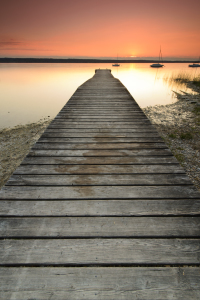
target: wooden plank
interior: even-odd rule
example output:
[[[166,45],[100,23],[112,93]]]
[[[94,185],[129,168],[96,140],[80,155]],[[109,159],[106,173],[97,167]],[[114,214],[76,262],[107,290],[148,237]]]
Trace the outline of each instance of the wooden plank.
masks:
[[[127,119],[133,120],[137,119],[140,120],[147,119],[145,115],[140,113],[129,113],[124,114],[120,113],[111,113],[106,115],[103,113],[101,113],[101,114],[97,112],[98,113],[91,112],[93,113],[83,113],[82,111],[82,115],[80,112],[79,114],[70,112],[71,113],[60,113],[54,118],[57,119],[65,119],[67,118],[72,119],[76,119],[80,120],[84,119],[84,120],[89,118],[92,119],[103,119],[112,121],[116,119],[126,120]]]
[[[110,134],[110,136],[125,136],[130,137],[135,134],[154,134],[158,135],[158,133],[153,126],[150,126],[150,128],[146,126],[142,126],[142,128],[140,129],[134,128],[128,129],[128,128],[124,130],[125,129],[117,129],[113,128],[109,129],[104,128],[100,129],[95,129],[91,128],[87,129],[86,128],[82,129],[76,129],[72,128],[66,129],[68,128],[63,129],[61,128],[57,129],[55,128],[51,128],[47,127],[44,133],[44,134],[51,133],[62,133],[69,134],[67,133],[82,134],[84,138],[84,134],[89,133],[93,133],[99,136],[103,134],[107,135]]]
[[[100,133],[122,134],[120,133],[126,134],[138,132],[147,132],[145,133],[154,132],[158,133],[152,125],[150,126],[142,125],[141,127],[135,126],[133,127],[135,128],[128,128],[124,129],[118,128],[62,128],[62,126],[53,126],[50,124],[45,131],[45,133],[48,132],[67,132],[65,133],[72,132],[85,133],[89,132]]]
[[[110,137],[115,138],[139,138],[143,137],[143,138],[147,137],[148,138],[152,138],[159,137],[159,134],[156,132],[134,132],[122,133],[112,132],[108,133],[104,132],[69,132],[68,129],[65,133],[65,131],[58,131],[51,129],[53,130],[47,129],[42,135],[43,138],[51,138],[55,137],[66,138],[93,138],[97,137],[102,138]]]
[[[86,100],[86,101],[90,100],[95,102],[94,99],[102,100],[98,102],[102,103],[102,101],[107,102],[112,102],[110,101],[118,102],[116,101],[123,102],[128,101],[132,103],[136,104],[135,100],[133,98],[129,93],[125,94],[124,92],[122,93],[116,92],[118,93],[113,93],[111,89],[110,93],[109,94],[107,90],[103,95],[95,93],[93,94],[88,95],[84,95],[84,93],[78,93],[77,94],[78,88],[74,94],[73,94],[69,100],[70,101],[74,103],[76,100],[80,100],[82,101]]]
[[[125,106],[126,105],[134,107],[139,107],[138,105],[131,96],[123,95],[125,96],[119,95],[115,95],[113,96],[112,94],[108,95],[109,94],[101,95],[95,95],[97,96],[91,95],[93,96],[88,95],[84,95],[78,94],[80,95],[75,95],[70,98],[64,107],[67,107],[69,103],[69,105],[79,105],[77,104],[83,105],[88,104],[100,106],[107,105],[115,104],[113,106],[113,108],[119,106],[117,105],[121,105]]]
[[[13,174],[19,174],[17,175],[28,174],[39,174],[43,175],[48,174],[55,174],[59,175],[70,174],[152,174],[156,173],[165,174],[185,174],[184,170],[179,164],[175,164],[161,165],[162,164],[154,165],[97,165],[99,164],[93,165],[65,165],[57,164],[55,165],[21,165],[17,168]]]
[[[118,103],[114,102],[105,104],[106,103],[102,104],[96,102],[96,104],[94,103],[89,102],[87,103],[79,101],[80,102],[75,103],[71,102],[72,103],[68,102],[67,103],[62,109],[64,110],[73,109],[83,109],[88,111],[91,109],[100,109],[104,110],[107,109],[107,111],[121,109],[139,110],[139,106],[131,103],[130,104],[126,103]],[[95,101],[99,101],[99,98],[98,100]]]
[[[90,150],[74,150],[76,149],[70,150],[52,150],[48,149],[44,150],[30,150],[28,156],[48,156],[46,157],[54,156],[74,156],[72,157],[81,156],[88,157],[105,156],[110,157],[115,156],[120,157],[118,156],[124,157],[128,155],[133,156],[153,156],[151,155],[158,156],[164,156],[164,155],[168,156],[172,156],[172,155],[171,151],[167,148],[168,149],[133,149],[103,150],[94,150],[96,149]]]
[[[107,87],[105,84],[100,88],[97,84],[96,86],[91,83],[90,85],[85,85],[85,84],[81,86],[77,89],[76,93],[79,92],[81,92],[82,93],[91,91],[95,93],[99,93],[99,92],[101,93],[105,91],[107,93],[110,89],[111,87],[112,89],[112,91],[117,91],[118,93],[120,92],[124,93],[124,90],[127,94],[127,89],[123,86],[119,84],[117,85],[109,84]]]
[[[60,200],[64,199],[73,200],[89,199],[93,200],[98,199],[165,199],[198,198],[196,199],[200,198],[200,194],[194,186],[113,186],[56,186],[51,187],[47,186],[41,187],[40,186],[36,188],[32,186],[9,186],[3,188],[0,192],[0,199],[4,200],[21,199],[32,199],[30,200],[41,199],[41,200],[48,199],[54,200],[56,199]]]
[[[128,238],[132,237],[161,237],[170,237],[168,238],[177,237],[186,237],[190,238],[195,237],[199,237],[200,227],[200,217],[117,217],[49,217],[39,217],[17,218],[10,217],[0,219],[0,238],[21,238],[25,237],[56,238],[62,237],[66,238],[73,237],[79,238],[80,237],[113,237],[111,238],[120,237]]]
[[[67,105],[85,105],[104,106],[111,106],[113,103],[113,108],[117,107],[121,105],[123,106],[125,105],[133,107],[139,107],[137,103],[133,100],[133,98],[127,95],[120,95],[114,94],[116,95],[111,95],[111,93],[108,97],[106,94],[102,95],[81,95],[81,93],[78,94],[80,95],[74,96],[67,102]]]
[[[52,122],[53,124],[58,123],[67,123],[72,122],[72,124],[79,123],[91,123],[103,124],[108,122],[113,123],[119,124],[123,123],[127,125],[128,124],[132,125],[134,123],[149,123],[150,125],[150,121],[144,117],[133,117],[135,116],[128,117],[130,116],[124,117],[119,117],[117,116],[112,118],[100,116],[97,119],[95,116],[91,115],[92,116],[87,116],[79,118],[79,116],[73,116],[69,117],[59,116],[55,118]]]
[[[76,109],[67,109],[63,108],[57,115],[58,116],[71,116],[75,115],[86,116],[90,116],[94,114],[98,116],[104,116],[104,115],[113,117],[114,116],[126,116],[124,117],[131,116],[129,117],[134,116],[138,117],[142,116],[146,116],[144,112],[140,109],[138,107],[137,111],[135,108],[130,109],[126,108],[126,109],[121,108],[115,109],[109,109],[109,110],[106,108],[99,109],[101,108],[95,109],[85,109],[84,112],[81,108],[79,111],[76,107]]]
[[[164,149],[168,147],[162,142],[152,143],[154,142],[144,143],[146,142],[140,143],[135,142],[131,143],[55,143],[51,142],[47,143],[42,143],[38,142],[31,148],[34,150],[40,150],[44,149],[53,150],[73,150],[71,149],[78,150],[87,150],[85,149],[91,150],[95,149],[100,150],[104,150],[103,149],[107,150],[112,149],[121,149],[125,150],[130,149],[148,149],[155,148]]]
[[[89,128],[94,129],[102,129],[106,130],[107,129],[111,130],[115,129],[115,130],[119,128],[120,129],[126,129],[125,131],[129,131],[127,130],[128,128],[130,132],[133,129],[138,129],[142,128],[145,129],[145,127],[149,127],[149,131],[153,131],[151,130],[155,128],[150,124],[148,126],[147,122],[142,122],[140,125],[140,122],[134,123],[132,124],[134,125],[127,125],[123,124],[119,125],[120,124],[111,123],[101,124],[97,125],[91,122],[91,124],[86,124],[84,125],[80,123],[76,125],[77,124],[71,124],[65,125],[64,123],[59,125],[54,124],[50,124],[48,128],[50,129],[55,128],[59,129],[62,128],[70,128],[85,129]]]
[[[57,114],[57,117],[76,117],[78,118],[80,116],[91,117],[95,115],[101,116],[102,117],[106,117],[113,116],[121,118],[127,117],[131,118],[136,117],[140,118],[141,117],[145,117],[146,115],[138,110],[127,109],[127,111],[122,108],[118,108],[120,109],[114,111],[110,108],[99,108],[101,107],[96,108],[90,107],[91,108],[85,107],[81,107],[83,108],[74,108],[70,109],[62,110]]]
[[[30,240],[18,239],[0,240],[0,265],[11,264],[22,264],[55,265],[59,264],[63,265],[74,264],[151,264],[200,264],[200,256],[199,239],[183,239],[179,238],[175,239],[143,239],[131,238],[127,239],[123,238],[111,239],[104,238],[98,239],[72,239],[60,239],[59,240],[49,239]],[[9,249],[9,251],[4,250]]]
[[[81,114],[87,114],[96,113],[102,115],[102,114],[107,115],[116,114],[114,113],[127,114],[132,114],[145,115],[143,111],[142,112],[140,108],[133,108],[124,106],[117,108],[111,109],[113,110],[108,109],[108,107],[99,106],[97,107],[91,107],[88,109],[87,107],[83,108],[85,107],[80,108],[76,106],[75,108],[67,106],[66,107],[62,109],[59,113],[59,115],[72,113]]]
[[[101,117],[101,118],[90,117],[80,118],[75,116],[73,117],[59,117],[55,118],[52,122],[52,124],[60,123],[64,123],[81,124],[86,124],[90,123],[97,124],[107,124],[108,120],[111,123],[121,124],[128,125],[144,123],[150,124],[150,121],[143,117],[139,118],[130,117],[124,118],[122,118],[116,117],[110,120],[110,118]]]
[[[139,267],[114,267],[98,267],[72,268],[59,267],[47,268],[43,267],[19,268],[14,267],[8,268],[0,268],[0,291],[1,299],[18,299],[22,300],[33,299],[49,299],[53,300],[74,299],[91,300],[95,299],[120,300],[124,299],[129,300],[136,299],[151,300],[149,299],[159,300],[174,299],[189,300],[187,299],[198,300],[200,297],[200,273],[198,267]]]
[[[107,106],[102,105],[104,106],[94,107],[88,110],[85,106],[85,109],[82,111],[82,109],[78,109],[79,107],[74,108],[72,107],[67,107],[69,106],[64,107],[59,111],[58,115],[68,115],[69,113],[76,114],[81,114],[81,112],[83,112],[83,115],[91,115],[91,113],[96,112],[97,115],[99,111],[99,115],[106,114],[111,116],[116,114],[117,115],[139,115],[144,115],[145,117],[145,113],[138,107],[123,107],[125,106],[111,108],[111,106],[108,110]]]
[[[172,156],[146,156],[140,157],[142,156],[122,157],[88,157],[54,157],[32,157],[28,156],[22,161],[21,165],[30,164],[63,164],[99,164],[103,165],[108,164],[106,165],[117,164],[126,164],[130,165],[135,164],[163,164],[178,164],[178,161]]]
[[[57,119],[62,118],[72,118],[72,119],[76,118],[81,120],[82,119],[90,118],[93,119],[106,119],[111,121],[118,118],[121,119],[143,119],[147,117],[142,113],[136,112],[129,113],[131,112],[127,112],[123,113],[121,112],[115,113],[117,112],[112,112],[108,113],[108,109],[104,110],[105,111],[91,110],[91,112],[89,108],[89,112],[85,110],[84,112],[83,109],[77,110],[76,108],[76,111],[64,112],[59,112],[55,118]]]
[[[129,175],[125,174],[121,175],[117,174],[113,175],[96,175],[91,175],[12,175],[9,180],[6,184],[7,186],[11,185],[34,186],[52,186],[56,185],[60,186],[93,185],[113,185],[111,186],[119,185],[145,185],[143,186],[152,185],[158,185],[156,186],[165,185],[192,185],[192,183],[188,176],[183,174],[152,174],[148,175],[142,174],[133,174]]]
[[[131,128],[131,126],[136,126],[140,124],[146,125],[150,124],[150,121],[145,119],[143,120],[136,120],[129,122],[120,122],[120,120],[117,120],[117,122],[108,122],[105,120],[101,122],[96,122],[92,120],[86,120],[85,122],[81,121],[83,122],[78,121],[78,122],[70,120],[69,121],[65,120],[55,120],[50,124],[53,125],[59,124],[62,125],[70,125],[75,127],[76,126],[82,126],[94,128],[103,127],[116,127],[127,128],[125,127]]]
[[[88,95],[90,94],[85,95],[80,93],[71,97],[66,104],[66,105],[69,104],[77,105],[75,104],[85,105],[87,102],[87,104],[98,105],[102,106],[105,105],[109,105],[113,103],[113,108],[119,105],[126,105],[126,104],[133,107],[139,107],[137,103],[135,101],[130,95],[116,94],[114,95],[105,93],[104,95]]]
[[[81,97],[86,98],[89,94],[90,98],[92,96],[94,100],[97,97],[103,97],[108,94],[108,91],[102,89],[98,91],[94,90],[78,90],[77,88],[76,93],[76,97],[79,98]],[[129,94],[127,90],[124,89],[124,90],[120,92],[119,90],[114,90],[112,89],[111,93],[113,94],[108,96],[109,100],[111,100],[111,98],[117,98],[117,97],[121,99],[132,99],[130,94]],[[71,99],[74,98],[73,95]]]
[[[145,115],[135,114],[123,114],[125,115],[119,114],[112,114],[112,116],[103,114],[98,114],[93,113],[89,114],[79,114],[72,113],[68,114],[58,114],[55,118],[55,120],[69,119],[73,121],[74,119],[78,121],[87,121],[88,119],[92,121],[96,121],[94,120],[101,121],[107,121],[111,122],[116,121],[122,122],[123,121],[127,121],[144,120],[148,120]]]
[[[128,119],[126,118],[133,119],[131,118],[142,119],[147,118],[145,114],[140,112],[128,112],[124,113],[120,112],[115,112],[110,111],[110,113],[105,114],[104,111],[99,113],[97,112],[95,113],[94,111],[90,112],[91,111],[83,112],[81,109],[79,113],[76,112],[78,111],[70,112],[59,112],[55,118],[77,118],[81,119],[90,118],[96,119],[94,118],[100,119],[104,118],[112,121],[112,119],[120,118],[121,119]],[[82,111],[82,115],[81,113]]]
[[[123,199],[119,200],[75,200],[46,200],[44,201],[39,199],[35,200],[7,200],[5,201],[1,200],[0,204],[0,215],[3,216],[71,216],[141,216],[183,216],[185,215],[192,216],[200,214],[200,198],[198,199],[164,199],[139,200],[127,200]]]
[[[159,137],[142,137],[138,138],[120,137],[106,137],[102,138],[97,136],[93,138],[85,138],[81,137],[77,138],[73,137],[72,138],[56,137],[50,137],[46,138],[42,137],[37,141],[40,143],[86,143],[149,143],[147,142],[155,143],[159,142],[164,144],[163,140]]]

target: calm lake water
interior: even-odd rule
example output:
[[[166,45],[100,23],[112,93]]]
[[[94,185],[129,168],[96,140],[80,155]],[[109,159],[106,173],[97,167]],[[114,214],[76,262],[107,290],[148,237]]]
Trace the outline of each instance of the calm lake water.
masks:
[[[200,70],[193,68],[188,68],[188,64],[165,64],[165,68],[157,69],[150,68],[149,64],[133,64],[125,63],[118,67],[114,67],[110,64],[0,64],[0,128],[11,127],[21,124],[25,124],[35,122],[49,117],[53,119],[79,86],[94,75],[95,69],[102,68],[107,68],[112,70],[112,74],[122,82],[142,108],[147,106],[158,105],[165,105],[177,101],[172,90],[177,91],[181,90],[190,92],[184,86],[170,85],[166,79],[181,72],[196,76],[200,74]]]

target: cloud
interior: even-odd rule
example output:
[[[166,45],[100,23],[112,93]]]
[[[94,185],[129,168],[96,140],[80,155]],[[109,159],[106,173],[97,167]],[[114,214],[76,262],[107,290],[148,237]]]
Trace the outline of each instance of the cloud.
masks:
[[[54,51],[56,50],[48,49],[40,49],[43,47],[40,47],[40,42],[36,42],[34,43],[21,40],[17,40],[12,38],[8,39],[4,38],[0,38],[0,49],[4,51],[4,50],[11,51],[17,50],[18,51],[40,51],[45,52]]]
[[[31,51],[39,51],[39,52],[43,51],[47,52],[45,51],[51,51],[51,52],[56,50],[48,49],[43,49],[29,48],[16,48],[18,49],[14,48],[16,49],[12,48],[3,48],[3,50],[10,50],[8,51],[12,50],[16,50]]]
[[[26,44],[22,41],[20,41],[12,39],[1,39],[0,42],[0,46],[1,48],[8,47],[14,47],[19,46],[24,44],[24,45]]]

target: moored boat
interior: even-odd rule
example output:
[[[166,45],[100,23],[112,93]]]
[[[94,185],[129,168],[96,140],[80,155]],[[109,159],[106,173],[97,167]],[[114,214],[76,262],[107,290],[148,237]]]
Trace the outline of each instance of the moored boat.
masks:
[[[159,62],[161,62],[161,63],[155,63],[151,65],[150,66],[150,67],[155,68],[160,68],[164,66],[162,63],[162,57],[161,47],[160,46],[159,58]]]
[[[111,65],[115,67],[117,67],[121,65],[117,63],[116,63]],[[118,60],[118,53],[117,55],[117,62]]]
[[[155,63],[155,64],[150,65],[150,67],[155,68],[160,68],[164,66],[165,65],[163,65],[159,63]]]
[[[190,64],[189,67],[194,67],[192,68],[196,67],[200,67],[200,64],[196,63],[192,63],[194,64]]]
[[[191,64],[187,67],[194,67],[192,68],[200,67],[200,63],[192,63],[194,64]],[[199,58],[199,62],[200,62],[200,56]]]

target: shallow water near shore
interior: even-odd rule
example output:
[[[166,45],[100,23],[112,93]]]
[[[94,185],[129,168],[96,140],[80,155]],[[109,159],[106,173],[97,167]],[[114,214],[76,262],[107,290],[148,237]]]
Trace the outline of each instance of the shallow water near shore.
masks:
[[[119,67],[114,67],[109,63],[95,64],[86,63],[80,64],[59,64],[0,64],[0,88],[1,92],[0,109],[0,128],[13,127],[17,125],[38,122],[40,119],[49,118],[53,119],[79,86],[94,75],[95,69],[102,68],[111,69],[113,75],[121,81],[129,91],[137,102],[143,108],[149,106],[170,104],[176,102],[176,98],[173,91],[179,92],[180,86],[175,84],[171,85],[167,79],[173,74],[183,71],[190,74],[194,77],[200,75],[200,70],[194,68],[188,68],[188,64],[183,63],[179,64],[167,63],[163,69],[152,69],[147,63],[137,64],[124,63]],[[180,90],[187,92],[191,92],[184,84]]]

